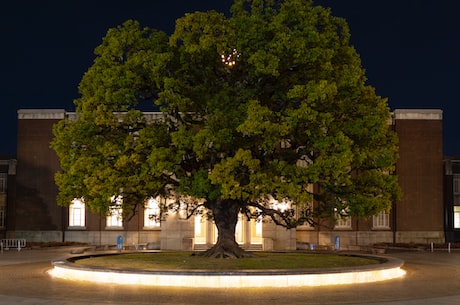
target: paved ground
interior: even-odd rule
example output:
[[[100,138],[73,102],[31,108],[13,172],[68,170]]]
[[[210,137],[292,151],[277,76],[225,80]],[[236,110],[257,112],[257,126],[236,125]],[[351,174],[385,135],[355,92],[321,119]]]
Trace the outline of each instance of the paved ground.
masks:
[[[228,304],[248,305],[267,304],[285,305],[306,304],[350,304],[383,305],[447,305],[460,304],[460,250],[449,253],[445,251],[433,252],[396,252],[389,254],[404,260],[407,274],[404,278],[382,282],[367,284],[341,285],[326,287],[278,289],[220,289],[166,288],[136,287],[75,282],[53,279],[46,273],[51,267],[50,261],[72,256],[68,247],[62,249],[9,251],[0,254],[0,305],[22,304],[73,305],[93,304],[98,305],[144,304],[175,305],[190,304],[211,305]]]

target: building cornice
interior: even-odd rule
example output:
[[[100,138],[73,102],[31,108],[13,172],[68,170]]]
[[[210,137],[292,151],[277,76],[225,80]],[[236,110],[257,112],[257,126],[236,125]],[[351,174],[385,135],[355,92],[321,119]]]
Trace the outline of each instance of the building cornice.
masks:
[[[443,118],[443,114],[442,110],[438,109],[395,109],[393,113],[393,119],[396,120],[442,120]]]
[[[15,159],[11,159],[7,160],[0,160],[0,165],[7,166],[8,166],[8,175],[16,175],[16,170],[17,160]]]
[[[77,115],[75,112],[67,112],[63,109],[20,109],[17,111],[19,120],[31,119],[38,120],[42,119],[55,120],[61,120],[66,118],[71,120],[75,120]],[[443,112],[439,109],[395,109],[392,113],[390,122],[397,120],[443,120]],[[160,112],[143,112],[148,121],[153,121],[159,119],[164,115]]]
[[[60,120],[65,118],[66,111],[63,109],[19,109],[17,112],[19,120],[24,119],[33,119],[38,120],[43,119],[56,120]]]

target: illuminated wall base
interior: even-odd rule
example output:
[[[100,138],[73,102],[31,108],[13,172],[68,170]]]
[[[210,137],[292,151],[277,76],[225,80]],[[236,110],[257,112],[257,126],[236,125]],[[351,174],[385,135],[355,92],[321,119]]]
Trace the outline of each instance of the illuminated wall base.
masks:
[[[225,288],[295,287],[310,286],[317,286],[350,284],[376,282],[399,278],[405,275],[405,271],[401,269],[402,263],[397,263],[390,266],[385,263],[380,267],[361,270],[357,269],[343,272],[319,273],[302,273],[298,271],[248,272],[216,272],[192,271],[188,272],[156,271],[129,271],[92,269],[88,267],[74,266],[67,262],[59,261],[53,263],[54,268],[49,271],[50,275],[56,278],[70,280],[100,283],[165,287]]]

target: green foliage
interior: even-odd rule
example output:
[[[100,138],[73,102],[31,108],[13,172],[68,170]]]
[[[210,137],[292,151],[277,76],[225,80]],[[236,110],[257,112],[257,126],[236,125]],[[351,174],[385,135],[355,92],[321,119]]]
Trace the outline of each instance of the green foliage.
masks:
[[[397,154],[395,134],[389,130],[388,121],[390,114],[386,100],[376,95],[373,88],[368,85],[358,54],[350,44],[350,33],[345,20],[332,16],[330,10],[314,5],[309,0],[236,0],[228,17],[213,11],[188,14],[177,20],[175,32],[169,37],[164,33],[141,27],[133,20],[109,31],[96,51],[96,59],[78,86],[82,97],[75,101],[77,108],[77,119],[63,121],[54,126],[55,137],[52,144],[61,161],[62,172],[56,175],[60,204],[67,205],[74,197],[84,197],[86,202],[94,211],[107,212],[112,195],[123,194],[126,216],[148,196],[180,194],[206,200],[208,205],[216,200],[238,200],[243,211],[258,210],[251,216],[267,215],[278,224],[289,227],[321,217],[332,216],[337,209],[347,211],[348,215],[367,216],[389,208],[400,192],[394,170]],[[314,199],[316,207],[298,221],[290,212],[271,209],[270,198],[310,207]],[[163,114],[161,120],[148,120],[139,109],[145,105],[159,107]]]

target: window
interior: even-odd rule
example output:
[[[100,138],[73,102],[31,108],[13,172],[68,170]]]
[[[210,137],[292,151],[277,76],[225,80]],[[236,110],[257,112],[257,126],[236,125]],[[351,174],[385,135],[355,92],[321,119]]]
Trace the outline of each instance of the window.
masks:
[[[6,211],[6,207],[4,205],[0,205],[0,228],[4,228],[5,226]]]
[[[333,228],[338,229],[351,229],[351,225],[352,225],[351,221],[351,217],[342,216],[338,216],[336,222],[335,227]]]
[[[145,228],[149,228],[160,227],[160,209],[158,201],[154,198],[149,198],[146,202],[145,208],[144,211],[144,226]]]
[[[207,219],[206,214],[202,209],[199,213],[194,216],[194,244],[205,244],[209,243],[214,244],[217,242],[217,230],[216,226],[214,222]]]
[[[262,217],[260,216],[256,219],[251,219],[249,225],[250,223],[251,241],[250,239],[251,244],[262,244],[262,232],[263,226]]]
[[[83,199],[74,199],[69,206],[69,226],[72,227],[85,227],[85,205]]]
[[[248,222],[245,215],[240,213],[238,216],[238,221],[235,230],[235,240],[240,244],[262,244],[262,233],[263,225],[261,217],[257,219],[252,219]]]
[[[352,227],[351,217],[347,216],[345,215],[347,215],[349,211],[348,208],[346,208],[342,209],[340,213],[339,213],[337,208],[334,209],[335,213],[336,221],[334,229],[351,229]]]
[[[313,220],[312,218],[313,208],[313,204],[311,203],[309,203],[305,205],[300,205],[295,207],[296,209],[296,216],[299,220],[299,218],[303,218]],[[308,222],[304,222],[303,224],[299,226],[299,228],[306,229],[314,229],[314,225]]]
[[[271,205],[270,208],[283,212],[287,211],[287,210],[291,209],[291,204],[288,202],[280,202],[276,200],[273,200]]]
[[[180,219],[184,220],[187,219],[187,210],[188,206],[184,201],[180,201],[179,206],[178,214],[179,218]]]
[[[307,219],[310,221],[314,221],[313,216],[313,208],[314,210],[313,202],[313,198],[314,188],[313,184],[308,184],[307,189],[308,193],[313,195],[312,196],[311,200],[307,203],[295,206],[297,219],[302,218]],[[312,223],[308,222],[304,222],[303,224],[298,227],[298,228],[307,229],[314,229],[314,225]]]
[[[373,228],[376,229],[388,229],[390,228],[389,219],[389,214],[385,212],[387,211],[382,211],[378,214],[373,216]]]
[[[453,196],[454,202],[452,202],[456,205],[460,205],[460,175],[458,174],[457,174],[453,176]]]
[[[242,244],[244,243],[245,239],[245,223],[243,214],[239,214],[238,216],[238,220],[235,229],[235,239],[237,243]]]
[[[203,218],[201,214],[196,214],[194,218],[194,232],[195,244],[206,244],[207,223]]]
[[[0,193],[6,193],[7,189],[7,173],[0,173]]]
[[[460,229],[460,206],[454,206],[454,228],[456,229]]]
[[[106,219],[106,226],[109,228],[120,228],[123,226],[122,207],[122,200],[123,200],[121,196],[112,196],[111,200],[113,204],[110,208],[109,213]]]

